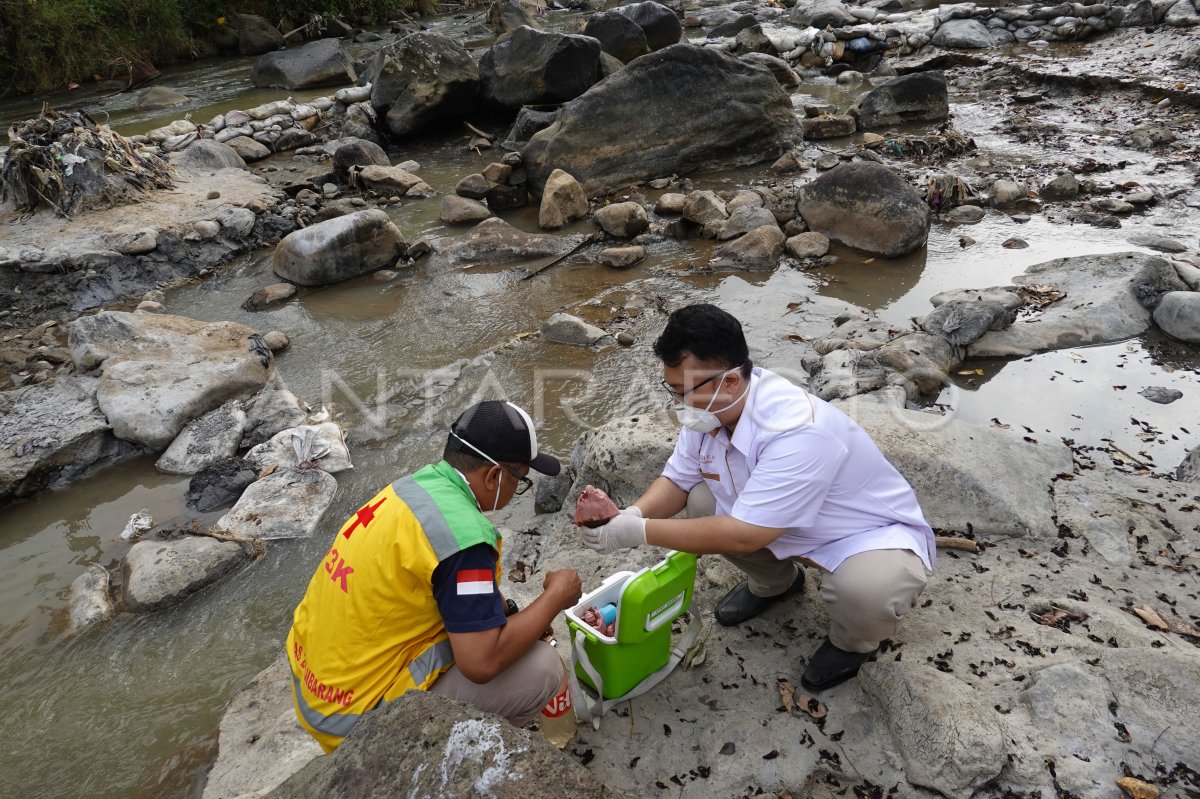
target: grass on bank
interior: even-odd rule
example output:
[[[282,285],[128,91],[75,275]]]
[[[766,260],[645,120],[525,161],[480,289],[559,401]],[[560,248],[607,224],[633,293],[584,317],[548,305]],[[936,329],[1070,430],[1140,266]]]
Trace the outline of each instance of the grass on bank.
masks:
[[[123,80],[142,63],[158,66],[214,54],[208,39],[220,19],[228,19],[238,13],[259,14],[274,23],[297,28],[311,13],[338,18],[352,24],[375,24],[385,22],[399,10],[429,10],[434,0],[247,0],[238,3],[227,0],[0,0],[0,97],[60,88],[97,77]]]

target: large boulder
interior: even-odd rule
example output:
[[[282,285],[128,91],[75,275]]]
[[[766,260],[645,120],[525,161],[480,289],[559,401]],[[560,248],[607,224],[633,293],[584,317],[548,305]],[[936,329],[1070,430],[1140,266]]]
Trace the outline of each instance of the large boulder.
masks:
[[[1175,472],[1175,478],[1181,482],[1200,483],[1200,445],[1193,448],[1179,465]]]
[[[464,235],[450,241],[440,256],[451,265],[467,263],[491,263],[495,264],[564,255],[580,242],[580,237],[563,237],[547,234],[533,234],[518,229],[498,218],[491,218],[481,222]]]
[[[172,315],[104,311],[93,316],[80,317],[71,326],[69,336],[70,354],[77,370],[101,372],[95,399],[118,438],[155,449],[166,448],[187,424],[231,399],[249,397],[259,392],[275,372],[271,352],[253,329],[230,322],[205,322]]]
[[[279,87],[289,89],[308,89],[351,84],[358,80],[353,64],[337,39],[320,39],[306,44],[298,49],[267,53],[256,60],[251,72],[251,82],[257,87]]]
[[[327,285],[394,265],[405,249],[404,237],[385,212],[378,209],[369,209],[327,220],[289,234],[277,246],[272,261],[274,273],[281,278],[305,286]]]
[[[177,166],[194,171],[202,171],[206,172],[229,168],[246,169],[246,162],[237,151],[227,143],[219,142],[212,139],[198,139],[177,155],[173,156],[171,160]]]
[[[1053,541],[1057,536],[1051,490],[1056,475],[1073,472],[1072,452],[1058,440],[1026,441],[1017,433],[997,428],[983,427],[926,413],[881,407],[850,401],[847,412],[865,429],[888,459],[912,485],[929,524],[940,529],[963,531],[971,529],[977,534],[1000,536],[1024,536]]]
[[[283,430],[297,426],[303,423],[307,417],[307,410],[295,394],[289,390],[270,384],[244,406],[247,418],[244,428],[242,446],[253,447],[270,439]]]
[[[857,119],[859,130],[893,126],[908,122],[939,121],[947,119],[949,115],[949,106],[947,84],[943,73],[939,71],[928,71],[893,78],[869,91],[852,106],[849,113]]]
[[[553,170],[560,167],[576,177],[589,195],[612,190],[636,180],[671,174],[746,165],[774,158],[801,138],[791,101],[768,71],[742,62],[725,53],[681,43],[639,58],[564,106],[556,123],[534,135],[521,153],[532,184],[539,189]],[[731,102],[713,103],[713,97],[729,97]]]
[[[645,490],[662,472],[663,467],[673,451],[678,434],[678,424],[664,413],[651,413],[630,418],[613,420],[583,434],[576,442],[570,460],[574,481],[565,504],[571,506],[587,484],[604,490],[619,507],[625,507],[637,500]]]
[[[891,257],[905,254],[925,246],[931,220],[929,207],[918,193],[899,175],[884,165],[866,161],[841,164],[799,189],[797,203],[798,212],[810,229],[849,246]]]
[[[247,416],[237,402],[231,401],[188,423],[154,465],[159,471],[170,474],[192,475],[219,461],[233,456],[240,445]]]
[[[212,583],[249,559],[253,551],[249,547],[239,542],[223,541],[203,536],[187,536],[174,540],[159,539],[140,541],[131,548],[125,559],[122,602],[125,609],[140,612],[155,611],[176,604],[191,594]]]
[[[249,485],[234,507],[217,521],[213,528],[218,532],[243,538],[266,540],[311,537],[317,529],[337,490],[336,478],[318,468],[281,468]]]
[[[383,148],[374,142],[357,138],[347,138],[337,145],[332,157],[333,171],[336,179],[347,183],[351,167],[378,166],[386,167],[391,166],[391,162]]]
[[[615,9],[619,13],[628,17],[643,30],[648,45],[651,51],[656,51],[680,42],[682,38],[682,24],[677,14],[670,8],[653,0],[645,0],[641,2],[628,3]]]
[[[718,247],[714,253],[716,265],[758,271],[767,271],[775,268],[783,254],[785,241],[785,236],[772,218],[770,223],[756,228]]]
[[[931,42],[934,46],[957,49],[981,49],[995,46],[995,40],[992,33],[982,21],[974,19],[952,19],[942,23],[932,37]]]
[[[449,38],[433,32],[422,31],[409,35],[378,52],[364,76],[371,86],[371,105],[384,116],[389,131],[396,136],[407,136],[436,120],[461,117],[473,109],[479,82],[479,69],[469,53]]]
[[[237,49],[240,55],[259,55],[283,48],[287,45],[282,33],[263,17],[250,14],[238,14],[231,17],[230,25],[236,32],[238,40]]]
[[[1065,293],[1064,297],[1047,305],[1034,317],[1018,319],[1010,328],[987,333],[968,347],[970,357],[997,357],[1022,356],[1042,351],[1120,341],[1139,335],[1151,325],[1152,309],[1167,292],[1185,288],[1171,264],[1159,256],[1131,252],[1061,258],[1031,266],[1012,282],[1024,286],[1051,286]]]
[[[411,691],[365,715],[331,756],[317,758],[269,794],[266,799],[312,799],[341,796],[486,797],[540,799],[567,797],[574,799],[618,799],[622,795],[608,788],[573,758],[562,754],[539,733],[514,727],[501,718],[429,692]]]
[[[544,32],[524,26],[514,31],[510,37],[488,48],[479,62],[480,98],[488,104],[514,111],[524,105],[533,105],[559,103],[577,98],[600,79],[600,43],[593,37]]]
[[[1158,327],[1174,338],[1194,344],[1200,344],[1200,291],[1171,291],[1164,295],[1154,311],[1153,318]]]
[[[584,35],[596,38],[600,43],[603,51],[626,63],[651,51],[645,33],[642,28],[627,15],[617,10],[597,12],[590,17],[583,31]]]
[[[589,207],[587,198],[578,182],[569,174],[562,170],[556,170],[550,174],[544,187],[539,210],[539,226],[544,229],[556,229],[587,214]]]
[[[116,613],[111,594],[111,581],[109,572],[98,564],[91,564],[85,571],[71,583],[68,602],[71,631],[77,631],[109,619]]]
[[[799,2],[794,6],[790,16],[792,23],[802,28],[813,27],[819,29],[829,27],[836,29],[846,26],[858,24],[861,20],[852,15],[844,3],[839,0],[813,0],[809,2]]]
[[[99,382],[95,377],[62,377],[52,385],[33,386],[7,392],[0,392],[0,505],[15,498],[32,495],[44,488],[62,484],[84,474],[96,465],[113,461],[136,450],[114,438],[109,424],[95,399]]]

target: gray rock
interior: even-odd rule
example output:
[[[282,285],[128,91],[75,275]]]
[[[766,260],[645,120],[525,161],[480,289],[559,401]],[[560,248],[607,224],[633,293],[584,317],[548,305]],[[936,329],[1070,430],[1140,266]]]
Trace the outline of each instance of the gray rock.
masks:
[[[720,266],[745,269],[756,271],[767,271],[775,268],[783,254],[785,237],[772,217],[770,223],[756,228],[719,246],[714,253],[714,263]]]
[[[713,27],[709,34],[709,38],[720,38],[733,37],[743,30],[754,26],[758,24],[758,20],[751,14],[746,14],[736,15],[722,23]]]
[[[537,105],[563,102],[577,98],[600,79],[600,43],[592,37],[539,31],[525,26],[515,29],[510,37],[488,48],[479,62],[479,93],[482,100],[491,105],[514,110],[524,105]]]
[[[598,39],[602,50],[625,63],[651,51],[645,33],[640,26],[628,16],[616,10],[598,12],[590,16],[583,30],[583,34]]]
[[[1141,149],[1150,150],[1173,143],[1176,139],[1176,135],[1170,128],[1160,125],[1148,124],[1132,129],[1125,139],[1125,144]]]
[[[1080,189],[1079,183],[1073,174],[1066,172],[1043,185],[1039,193],[1043,200],[1054,202],[1071,200],[1078,196]]]
[[[641,246],[629,246],[627,247],[606,248],[597,255],[598,262],[611,268],[624,269],[631,267],[646,258],[646,249]]]
[[[1200,445],[1191,450],[1177,468],[1175,474],[1176,479],[1182,482],[1200,483]]]
[[[608,346],[614,343],[612,337],[604,330],[588,323],[577,317],[564,313],[555,313],[541,326],[541,334],[546,340],[575,346],[592,347]]]
[[[270,353],[252,329],[229,322],[207,323],[167,314],[134,314],[105,311],[93,316],[80,317],[71,326],[67,343],[76,369],[101,371],[95,399],[118,438],[155,449],[165,448],[187,424],[230,399],[254,396],[274,373],[274,363]]]
[[[296,286],[291,283],[274,283],[257,290],[242,303],[241,307],[248,311],[259,311],[286,301],[294,296],[296,292]]]
[[[17,497],[30,496],[47,487],[68,482],[84,474],[95,465],[111,462],[137,451],[113,438],[109,424],[95,399],[99,382],[96,378],[67,376],[48,386],[31,386],[0,394],[0,502],[7,502]]]
[[[536,508],[539,513],[556,513],[561,510],[574,480],[573,473],[569,467],[561,470],[559,474],[553,477],[539,474],[536,476],[535,503]]]
[[[316,759],[269,794],[266,799],[313,799],[324,796],[380,796],[459,797],[476,796],[541,798],[555,796],[576,797],[580,799],[617,799],[617,795],[571,758],[565,757],[538,733],[514,727],[503,719],[429,692],[413,691],[365,715],[334,754]],[[410,741],[425,742],[420,746],[411,746]]]
[[[281,331],[271,331],[263,335],[263,340],[272,353],[276,353],[287,349],[290,345],[290,340],[288,336]]]
[[[643,30],[650,50],[657,51],[680,42],[682,38],[682,25],[678,15],[670,8],[653,0],[644,0],[643,2],[627,3],[617,7],[616,11],[630,18]]]
[[[224,237],[235,242],[244,242],[252,234],[257,218],[254,212],[247,208],[227,208],[219,213],[215,221]]]
[[[431,197],[436,193],[422,178],[398,166],[367,165],[359,167],[352,167],[347,171],[350,184],[378,194],[392,196],[414,196]]]
[[[518,113],[504,141],[504,146],[517,150],[521,149],[533,135],[553,124],[558,118],[559,114],[558,110],[541,111],[527,107],[522,107]]]
[[[1174,338],[1194,344],[1200,344],[1200,292],[1190,291],[1172,291],[1162,296],[1161,301],[1155,309],[1153,315],[1154,320],[1158,327]]]
[[[947,212],[944,217],[945,221],[954,224],[973,224],[983,220],[986,212],[980,207],[972,205],[962,205],[954,208]]]
[[[461,197],[474,200],[483,200],[485,197],[490,187],[488,180],[480,173],[473,173],[459,180],[455,187],[455,194]]]
[[[531,234],[518,229],[498,218],[491,218],[481,222],[465,235],[448,242],[442,255],[449,264],[474,263],[500,263],[563,255],[572,249],[579,241],[579,237],[562,237],[546,234]]]
[[[1074,470],[1070,450],[1058,440],[1044,438],[1033,444],[1012,431],[969,424],[955,419],[914,411],[886,410],[855,406],[849,411],[914,488],[929,525],[943,530],[974,530],[976,534],[1058,540],[1050,491],[1055,476]]]
[[[1108,652],[1104,660],[1107,680],[1118,707],[1116,715],[1125,724],[1133,741],[1154,742],[1154,755],[1161,763],[1194,762],[1196,740],[1200,740],[1200,719],[1194,711],[1200,701],[1200,667],[1195,656],[1189,653],[1170,649],[1131,648]]]
[[[279,785],[305,765],[323,754],[320,745],[297,723],[291,697],[293,676],[286,654],[282,652],[272,664],[259,673],[231,699],[220,721],[217,757],[206,779],[202,799],[261,796]]]
[[[759,227],[768,226],[778,227],[774,216],[771,211],[761,206],[742,205],[732,209],[729,219],[725,221],[718,236],[720,240],[728,240],[745,234]]]
[[[655,213],[659,215],[681,215],[684,211],[686,200],[686,195],[679,193],[669,192],[660,195],[655,205]]]
[[[556,169],[548,177],[543,190],[539,211],[539,227],[546,229],[556,229],[586,215],[589,207],[587,198],[578,182],[569,174],[562,170]]]
[[[741,55],[753,52],[771,54],[775,52],[773,45],[760,24],[756,24],[738,32],[731,52],[736,55]]]
[[[78,577],[71,584],[68,602],[71,632],[77,631],[112,618],[115,612],[110,590],[110,575],[105,569],[97,564],[92,564]]]
[[[230,148],[245,162],[252,162],[264,159],[272,153],[270,147],[248,136],[235,136],[224,143]]]
[[[327,38],[309,42],[298,49],[267,53],[256,61],[251,71],[251,82],[257,87],[279,87],[289,89],[309,89],[353,84],[358,78],[351,60],[337,40]]]
[[[198,139],[178,155],[172,158],[173,163],[182,168],[194,171],[214,171],[227,168],[246,169],[246,162],[236,149],[227,144],[210,139]]]
[[[158,246],[157,231],[152,228],[146,228],[135,233],[123,235],[114,245],[118,252],[128,255],[138,255],[153,251]]]
[[[995,45],[993,34],[981,21],[974,19],[953,19],[942,23],[932,37],[930,42],[933,46],[957,49],[976,49],[989,48]]]
[[[446,195],[442,201],[440,219],[447,224],[475,224],[492,216],[491,212],[488,207],[479,201],[455,195]]]
[[[1129,243],[1168,253],[1178,253],[1187,251],[1187,246],[1181,242],[1170,237],[1150,232],[1138,232],[1130,235],[1126,239]]]
[[[825,172],[833,169],[842,163],[841,157],[834,153],[825,153],[818,157],[814,164],[815,168],[819,171]]]
[[[331,474],[354,468],[341,430],[335,422],[325,422],[317,425],[302,425],[279,432],[269,440],[250,449],[245,456],[246,462],[260,470],[272,467],[281,470],[293,468],[302,463]],[[313,437],[313,443],[303,462],[298,458],[296,450],[297,442],[306,437]]]
[[[947,119],[949,114],[948,92],[944,75],[939,71],[927,71],[894,78],[872,89],[852,106],[849,113],[855,117],[861,130],[893,126],[907,122],[926,121],[941,121]]]
[[[532,185],[538,190],[556,167],[573,175],[589,195],[615,189],[637,180],[666,175],[732,167],[774,159],[799,138],[799,127],[788,96],[767,71],[711,49],[680,43],[638,59],[564,106],[556,123],[534,135],[521,153]],[[711,97],[737,97],[737,103],[712,104]],[[615,140],[623,143],[618,149],[611,145]]]
[[[1139,394],[1148,400],[1160,404],[1169,404],[1174,402],[1183,397],[1183,392],[1177,390],[1159,386],[1151,386],[1143,389]]]
[[[681,211],[683,219],[700,225],[727,220],[730,214],[726,204],[711,190],[700,190],[689,193],[684,200]]]
[[[891,257],[905,254],[925,246],[931,219],[928,205],[904,179],[886,166],[869,162],[856,162],[840,165],[799,189],[797,204],[798,212],[810,229],[850,246]]]
[[[1165,293],[1184,287],[1169,263],[1159,257],[1137,253],[1117,253],[1059,259],[1031,266],[1024,274],[1014,278],[1013,282],[1022,285],[1053,285],[1066,293],[1066,297],[1045,307],[1036,318],[1019,320],[1006,330],[990,332],[969,346],[970,357],[1021,356],[1043,351],[1124,340],[1140,334],[1151,325],[1151,310]]]
[[[305,286],[319,286],[337,282],[382,268],[392,267],[403,252],[405,243],[403,236],[383,210],[369,209],[330,219],[291,233],[282,240],[274,252],[272,266],[274,273],[285,280]]]
[[[998,302],[986,301],[953,300],[937,306],[921,323],[922,328],[928,332],[940,336],[954,346],[966,346],[981,337],[990,330],[1001,330],[1011,325],[1015,319],[1014,312]]]
[[[201,536],[187,536],[174,540],[145,540],[135,543],[125,558],[122,600],[123,607],[134,612],[152,612],[177,604],[188,596],[211,584],[251,558],[249,548],[240,543]]]
[[[349,138],[344,140],[334,149],[332,161],[334,175],[339,182],[348,182],[348,175],[351,167],[369,166],[390,166],[390,160],[383,148],[374,142],[356,138]]]
[[[509,210],[515,210],[526,206],[529,202],[529,195],[527,187],[523,184],[513,186],[500,184],[491,186],[485,196],[489,208],[496,212],[501,212]]]
[[[739,60],[752,64],[766,67],[774,76],[779,84],[785,88],[792,88],[801,85],[800,77],[785,60],[769,53],[752,52],[740,55]]]
[[[191,99],[176,90],[163,86],[153,86],[140,93],[135,104],[139,110],[157,110],[177,106],[187,103]]]
[[[1010,205],[1018,201],[1027,197],[1028,193],[1025,187],[1013,181],[1005,179],[1001,179],[996,181],[993,185],[993,192],[992,201],[995,206],[1000,207]]]
[[[565,503],[569,508],[587,484],[605,491],[618,507],[626,507],[638,499],[647,487],[662,473],[662,469],[673,450],[678,434],[678,424],[664,413],[652,413],[624,419],[615,419],[583,434],[575,443],[571,457],[571,466],[575,479]]]
[[[379,51],[363,76],[371,85],[371,104],[378,113],[384,114],[388,130],[395,136],[407,136],[439,119],[454,119],[464,116],[473,109],[479,85],[479,68],[466,50],[450,38],[428,31],[421,31],[407,36]]]
[[[185,505],[190,509],[205,513],[232,505],[238,500],[247,487],[257,479],[259,470],[240,458],[232,457],[212,464],[196,473],[189,482]]]
[[[820,140],[843,137],[852,135],[858,126],[855,118],[848,114],[843,115],[835,114],[822,114],[816,117],[806,118],[802,122],[805,140]]]
[[[928,666],[887,661],[866,664],[860,672],[859,681],[866,693],[874,699],[885,719],[893,741],[904,764],[905,775],[910,783],[932,789],[951,799],[969,799],[976,791],[996,778],[1007,762],[1006,736],[992,709],[978,703],[972,686]]]
[[[608,205],[598,209],[594,215],[595,222],[603,230],[610,235],[620,238],[631,238],[640,234],[649,228],[649,218],[644,208],[639,203],[627,201]]]
[[[284,467],[248,486],[234,507],[216,522],[214,529],[219,532],[244,538],[267,540],[311,537],[318,528],[324,515],[336,495],[337,481],[333,476],[317,468],[299,470]]]
[[[1132,204],[1115,198],[1105,198],[1104,197],[1091,200],[1092,206],[1098,210],[1117,215],[1124,215],[1132,213],[1136,209]]]
[[[854,318],[845,321],[825,336],[813,342],[813,349],[817,354],[824,355],[839,349],[870,350],[877,349],[891,340],[889,325],[873,317],[864,319]]]
[[[857,24],[858,20],[840,0],[813,0],[809,2],[797,2],[791,13],[791,22],[801,28],[813,27],[822,30],[828,27],[836,29],[851,25]]]
[[[216,409],[188,423],[154,465],[158,470],[167,474],[192,475],[219,461],[233,456],[239,447],[247,417],[237,403],[227,402]]]
[[[242,55],[259,55],[283,48],[286,43],[282,34],[269,22],[261,16],[249,14],[235,14],[230,19],[230,26],[237,34],[238,41],[237,46],[238,53]]]

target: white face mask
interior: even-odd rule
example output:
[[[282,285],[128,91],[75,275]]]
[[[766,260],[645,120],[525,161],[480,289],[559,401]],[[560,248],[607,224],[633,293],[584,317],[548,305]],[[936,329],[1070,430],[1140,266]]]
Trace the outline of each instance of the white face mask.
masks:
[[[718,428],[722,424],[716,415],[728,411],[744,398],[748,392],[750,384],[747,379],[745,389],[737,398],[723,408],[714,410],[710,409],[717,396],[717,392],[712,396],[703,410],[687,405],[681,401],[675,405],[674,410],[680,422],[683,426],[701,434],[708,433]],[[730,373],[741,368],[740,366],[728,370],[722,374],[720,380]]]

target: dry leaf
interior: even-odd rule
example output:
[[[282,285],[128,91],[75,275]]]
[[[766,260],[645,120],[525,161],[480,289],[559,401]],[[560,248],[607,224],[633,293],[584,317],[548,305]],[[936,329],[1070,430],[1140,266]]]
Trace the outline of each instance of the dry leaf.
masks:
[[[806,340],[804,336],[797,334],[788,334],[784,337],[788,340],[793,341],[802,342]]]
[[[277,463],[272,463],[265,467],[259,474],[257,479],[262,479],[272,474],[276,471],[277,467]]]
[[[1069,633],[1069,623],[1087,621],[1088,615],[1071,611],[1053,605],[1048,609],[1039,612],[1035,611],[1030,611],[1030,617],[1037,622],[1046,626],[1054,627]]]
[[[780,679],[777,686],[783,706],[789,715],[792,715],[795,707],[794,687],[787,679]]]
[[[815,698],[806,694],[801,693],[795,696],[796,706],[807,713],[815,720],[819,720],[825,718],[827,714],[827,707]]]
[[[875,262],[876,258],[872,257],[867,259],[863,261],[863,264],[869,264]]]
[[[1116,785],[1127,795],[1133,799],[1159,799],[1160,795],[1160,791],[1156,786],[1139,780],[1135,778],[1126,776],[1116,780]]]
[[[1165,631],[1169,631],[1169,626],[1158,613],[1145,604],[1131,609],[1133,613],[1143,620],[1145,624],[1153,629]]]

